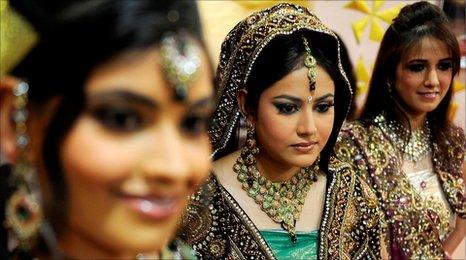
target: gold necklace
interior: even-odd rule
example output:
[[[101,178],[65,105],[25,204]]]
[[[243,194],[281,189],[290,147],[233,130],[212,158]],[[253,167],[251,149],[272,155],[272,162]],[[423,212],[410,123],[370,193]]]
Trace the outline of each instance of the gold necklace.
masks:
[[[296,221],[300,218],[300,214],[305,201],[306,196],[312,184],[317,181],[317,175],[311,167],[301,168],[290,180],[282,182],[275,183],[267,179],[259,173],[254,155],[258,152],[257,148],[248,150],[247,145],[242,149],[241,153],[233,167],[234,172],[238,174],[237,178],[241,183],[243,188],[247,193],[249,197],[253,198],[256,203],[261,206],[261,210],[265,212],[274,222],[279,223],[289,234],[293,243],[297,241],[295,230]]]

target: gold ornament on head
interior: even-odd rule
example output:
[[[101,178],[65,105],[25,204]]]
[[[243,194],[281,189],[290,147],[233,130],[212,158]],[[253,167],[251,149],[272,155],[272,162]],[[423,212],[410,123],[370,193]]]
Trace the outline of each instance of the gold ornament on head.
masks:
[[[166,79],[172,86],[174,88],[176,100],[183,101],[187,98],[189,84],[193,82],[197,75],[198,69],[200,64],[199,49],[194,41],[194,40],[183,34],[169,34],[164,36],[161,42],[161,49],[162,63]]]
[[[38,40],[38,36],[30,24],[12,8],[9,5],[9,1],[0,1],[0,77],[2,77],[9,73],[11,69],[15,67],[24,56],[31,50]]]
[[[305,67],[308,68],[308,77],[311,91],[315,90],[315,87],[317,75],[317,63],[316,59],[312,56],[312,53],[307,40],[305,37],[302,37],[304,46],[306,51],[304,62]]]

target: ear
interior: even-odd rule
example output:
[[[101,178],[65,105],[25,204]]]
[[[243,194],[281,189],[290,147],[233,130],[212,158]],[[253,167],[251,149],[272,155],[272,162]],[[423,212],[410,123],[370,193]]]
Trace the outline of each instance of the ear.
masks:
[[[14,108],[14,97],[12,91],[15,86],[20,83],[20,80],[14,77],[6,76],[0,79],[0,142],[0,151],[5,157],[6,161],[13,164],[16,160],[17,154],[15,128],[14,123],[11,119],[12,112]]]
[[[240,89],[236,97],[237,99],[238,106],[242,115],[246,118],[249,123],[253,123],[255,122],[255,118],[249,113],[246,107],[246,104],[247,90],[243,89]]]

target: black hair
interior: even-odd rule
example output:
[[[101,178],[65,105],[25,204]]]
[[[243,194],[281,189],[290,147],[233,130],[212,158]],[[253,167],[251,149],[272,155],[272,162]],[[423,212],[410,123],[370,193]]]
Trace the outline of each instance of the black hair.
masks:
[[[39,35],[38,43],[12,72],[13,75],[29,82],[29,99],[33,106],[41,106],[55,97],[60,97],[60,102],[47,128],[42,150],[43,158],[54,201],[47,201],[45,207],[47,216],[58,233],[66,220],[67,203],[67,190],[59,157],[60,151],[60,143],[84,108],[84,85],[91,71],[97,66],[104,63],[117,55],[134,50],[142,50],[157,46],[165,33],[183,31],[195,39],[204,47],[196,3],[188,1],[150,0],[126,1],[103,0],[85,1],[57,0],[13,0],[10,5],[31,24]]]
[[[348,88],[344,78],[339,70],[337,52],[330,52],[338,48],[336,44],[337,40],[330,36],[325,36],[320,33],[299,31],[289,35],[281,35],[276,37],[262,50],[253,66],[249,77],[246,83],[246,88],[247,92],[245,105],[247,112],[253,115],[257,110],[259,99],[262,93],[268,88],[291,72],[304,67],[304,56],[306,52],[304,46],[302,37],[307,37],[312,53],[318,63],[330,76],[334,82],[335,86],[335,118],[331,135],[320,156],[320,169],[327,173],[330,155],[340,128],[346,116],[350,100]]]
[[[390,85],[393,85],[397,66],[408,53],[423,39],[427,37],[433,37],[445,43],[449,51],[453,61],[452,68],[452,77],[458,73],[460,60],[459,46],[456,38],[448,27],[448,20],[444,13],[436,6],[427,2],[423,1],[403,7],[398,15],[384,34],[376,60],[369,87],[366,103],[360,118],[363,122],[368,122],[383,111],[385,111],[389,119],[409,123],[407,116],[399,106],[398,103],[403,101],[397,95],[395,90],[391,91]],[[434,141],[440,137],[440,130],[445,128],[449,124],[448,117],[448,108],[451,101],[452,93],[452,82],[447,93],[437,108],[426,115],[430,123],[431,131]]]

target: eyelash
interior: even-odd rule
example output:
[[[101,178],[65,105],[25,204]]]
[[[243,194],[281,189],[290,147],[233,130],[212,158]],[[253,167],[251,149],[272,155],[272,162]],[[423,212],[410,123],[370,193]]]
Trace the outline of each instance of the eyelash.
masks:
[[[282,103],[284,104],[274,104],[277,109],[279,114],[290,115],[298,111],[299,111],[300,107],[298,105],[292,104]],[[334,105],[333,101],[327,101],[319,103],[318,103],[314,105],[314,110],[318,112],[319,113],[323,113],[327,112],[330,108],[334,106]]]
[[[195,136],[197,135],[201,135],[205,133],[206,133],[207,127],[208,127],[209,117],[207,116],[193,114],[187,116],[183,119],[181,124],[181,128],[186,134]]]
[[[331,102],[324,102],[316,104],[314,108],[318,113],[324,113],[328,111],[331,107],[334,107],[334,103],[333,101]]]
[[[407,66],[410,71],[415,72],[420,72],[422,71],[427,67],[423,64],[410,64]],[[443,62],[439,64],[438,63],[437,68],[442,71],[447,71],[451,69],[452,67],[452,63],[450,62]]]
[[[151,122],[152,118],[148,118],[148,116],[136,109],[126,107],[106,106],[100,106],[91,110],[91,115],[104,126],[113,131],[125,133],[135,131],[142,129]],[[180,125],[181,131],[189,135],[199,135],[205,133],[208,125],[209,117],[207,116],[195,114],[190,114],[183,118]]]
[[[99,122],[106,127],[112,130],[120,132],[127,132],[139,130],[145,126],[148,120],[138,111],[132,108],[125,107],[109,106],[101,106],[91,110],[91,115]]]
[[[275,104],[275,106],[280,114],[289,115],[294,113],[298,111],[299,109],[299,107],[297,105],[293,104],[282,103],[280,104]]]

